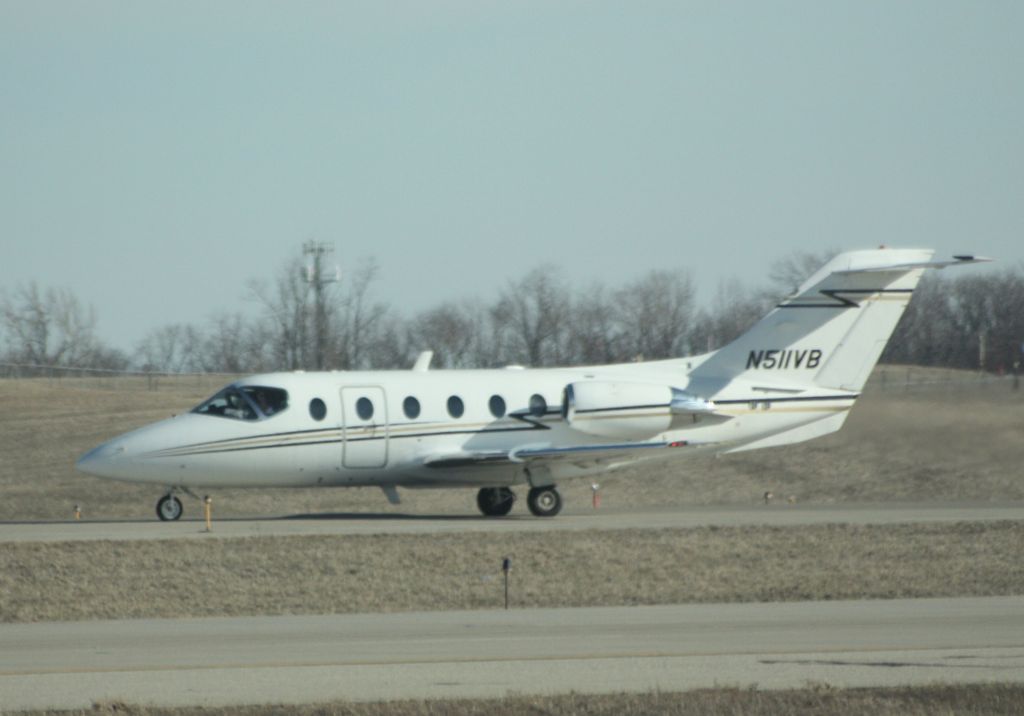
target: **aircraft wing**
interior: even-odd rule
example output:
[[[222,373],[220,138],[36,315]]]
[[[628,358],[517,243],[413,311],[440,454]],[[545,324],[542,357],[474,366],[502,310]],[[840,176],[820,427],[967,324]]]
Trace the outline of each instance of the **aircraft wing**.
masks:
[[[526,466],[541,464],[549,465],[570,463],[579,466],[596,464],[629,462],[646,457],[650,457],[660,452],[693,445],[685,441],[669,442],[602,444],[566,447],[556,447],[540,445],[519,447],[508,451],[488,451],[462,452],[434,455],[424,459],[424,466],[435,469],[450,469],[464,467],[479,467],[491,465],[501,465],[505,466],[518,464]]]

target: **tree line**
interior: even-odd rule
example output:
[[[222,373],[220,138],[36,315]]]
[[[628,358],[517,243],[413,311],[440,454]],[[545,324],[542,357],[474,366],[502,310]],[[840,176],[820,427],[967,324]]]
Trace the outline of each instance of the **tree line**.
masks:
[[[34,366],[185,373],[200,372],[247,373],[316,368],[318,325],[326,328],[320,348],[326,369],[408,368],[421,350],[434,350],[434,368],[573,365],[652,360],[700,353],[722,346],[746,330],[835,252],[793,254],[776,261],[763,285],[750,288],[735,280],[721,282],[709,305],[698,305],[693,277],[686,271],[656,270],[616,286],[598,283],[572,288],[559,266],[542,265],[507,283],[488,301],[445,302],[406,316],[373,295],[379,270],[373,259],[360,262],[344,280],[325,284],[320,318],[314,304],[309,268],[296,256],[274,275],[247,282],[244,295],[258,306],[254,314],[221,313],[200,324],[169,324],[154,328],[130,353],[104,344],[97,338],[97,316],[67,289],[40,287],[34,282],[0,294],[0,362]],[[950,277],[931,272],[922,281],[882,359],[888,362],[1000,371],[1015,370],[1024,342],[1024,266]]]

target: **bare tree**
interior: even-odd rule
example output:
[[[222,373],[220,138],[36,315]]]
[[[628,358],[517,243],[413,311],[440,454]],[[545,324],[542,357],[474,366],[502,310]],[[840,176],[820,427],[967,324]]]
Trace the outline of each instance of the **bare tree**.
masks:
[[[432,350],[434,354],[433,363],[436,367],[449,368],[476,367],[481,359],[480,349],[483,315],[468,304],[445,303],[437,307],[421,312],[410,321],[408,330],[409,344],[419,346],[419,350]]]
[[[675,271],[652,271],[645,276],[628,285],[616,293],[616,315],[621,339],[629,350],[646,359],[659,359],[683,355],[688,347],[688,337],[695,308],[693,280],[688,273]]]
[[[777,300],[796,292],[800,285],[839,253],[839,249],[833,248],[827,248],[820,251],[813,251],[797,250],[773,262],[768,274],[769,284],[766,290]]]
[[[307,269],[297,257],[289,262],[271,282],[266,279],[249,281],[248,295],[262,307],[261,325],[248,333],[253,340],[258,336],[263,343],[260,352],[268,364],[279,369],[315,369],[318,357],[316,308],[307,275]],[[323,315],[319,319],[327,329],[321,347],[326,367],[349,369],[369,367],[374,354],[379,354],[382,348],[384,320],[388,313],[388,305],[372,300],[371,290],[379,272],[374,259],[363,259],[344,281],[321,284]],[[396,347],[392,340],[390,351]]]
[[[1019,265],[1014,269],[1006,269],[990,277],[988,282],[990,309],[989,342],[990,368],[1000,372],[1005,371],[1019,372],[1024,352],[1024,266]],[[981,283],[982,276],[970,278]]]
[[[369,348],[380,340],[379,331],[389,310],[386,304],[373,301],[370,290],[377,277],[379,271],[376,261],[370,257],[361,260],[350,278],[344,282],[343,292],[330,309],[329,324],[334,328],[332,362],[339,369],[356,369],[368,367]]]
[[[714,350],[722,347],[741,335],[757,322],[776,302],[763,287],[751,287],[736,279],[719,282],[713,302],[710,307],[701,312],[695,321],[690,342],[694,350],[701,352]]]
[[[262,351],[271,364],[280,369],[294,370],[311,368],[313,357],[313,306],[305,277],[306,271],[300,260],[296,258],[287,263],[271,283],[266,279],[251,280],[248,284],[249,297],[254,300],[263,308],[260,333],[264,342]]]
[[[197,372],[203,369],[203,335],[196,326],[189,324],[171,324],[151,331],[139,344],[135,352],[136,362],[143,370],[173,373]]]
[[[1024,267],[1019,267],[973,275],[950,277],[933,274],[926,275],[919,284],[882,358],[886,362],[1004,371],[1020,370],[1024,339]]]
[[[888,363],[913,363],[921,365],[959,365],[963,357],[956,354],[960,353],[955,303],[952,299],[953,283],[936,274],[931,273],[924,276],[915,290],[914,294],[884,351],[881,360]]]
[[[262,368],[257,361],[253,360],[252,342],[248,338],[249,329],[242,314],[233,314],[218,314],[212,320],[210,328],[203,342],[202,351],[202,368],[208,372],[245,373]]]
[[[552,266],[543,266],[530,271],[521,281],[510,283],[502,292],[497,302],[491,309],[491,318],[498,333],[502,339],[501,343],[507,360],[536,367],[560,364],[567,358],[567,321],[571,299],[568,293],[560,284],[560,272]]]
[[[373,259],[365,259],[340,282],[323,285],[325,321],[330,329],[325,348],[329,367],[347,369],[407,367],[420,350],[434,350],[436,367],[461,368],[520,363],[536,366],[612,363],[636,358],[657,359],[720,348],[744,332],[828,260],[831,252],[796,252],[776,261],[765,282],[752,286],[736,280],[721,282],[709,307],[697,309],[693,281],[688,273],[657,270],[619,288],[595,284],[580,292],[566,288],[558,268],[544,265],[509,283],[490,305],[480,302],[444,303],[403,320],[371,295],[379,271]],[[882,360],[976,369],[983,356],[985,368],[1010,370],[1020,361],[1024,330],[1024,267],[946,280],[930,275],[923,278]],[[164,370],[213,370],[229,372],[314,368],[313,300],[303,264],[295,258],[274,277],[249,283],[249,294],[263,310],[254,321],[235,315],[218,315],[208,327],[167,326],[148,335],[135,355],[142,366]],[[0,302],[8,357],[32,363],[118,361],[116,352],[104,353],[94,338],[95,317],[66,292],[43,292],[33,283]]]
[[[0,301],[0,314],[5,339],[7,360],[42,366],[82,367],[103,367],[97,363],[123,360],[123,356],[102,346],[96,335],[96,316],[93,308],[83,306],[72,292],[65,288],[50,288],[43,291],[35,281],[18,288],[12,297],[4,296]]]
[[[596,283],[578,295],[572,303],[571,319],[569,320],[570,348],[569,362],[579,364],[605,364],[628,359],[630,353],[624,349],[618,323],[616,319],[617,314],[613,299],[608,295],[608,291],[602,284]]]
[[[363,352],[363,358],[367,366],[374,369],[406,369],[411,366],[418,352],[410,339],[407,322],[389,314],[381,318],[374,331],[372,339]]]

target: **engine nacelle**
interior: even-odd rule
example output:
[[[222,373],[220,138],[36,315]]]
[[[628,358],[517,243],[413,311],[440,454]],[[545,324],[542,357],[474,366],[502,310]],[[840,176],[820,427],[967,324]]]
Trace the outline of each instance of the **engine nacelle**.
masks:
[[[572,428],[589,435],[620,440],[640,440],[649,438],[671,428],[680,416],[691,416],[710,413],[715,409],[711,402],[670,386],[651,384],[596,380],[578,382],[566,385],[561,414]]]

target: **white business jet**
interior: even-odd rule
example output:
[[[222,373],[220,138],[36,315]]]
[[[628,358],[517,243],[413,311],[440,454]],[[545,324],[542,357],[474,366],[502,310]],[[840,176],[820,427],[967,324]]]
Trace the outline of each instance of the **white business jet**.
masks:
[[[934,262],[931,250],[882,249],[841,253],[737,340],[716,351],[688,358],[604,366],[543,369],[429,370],[430,353],[423,353],[412,370],[265,374],[237,380],[191,411],[109,440],[80,458],[77,469],[99,477],[161,485],[167,490],[155,508],[160,520],[178,520],[183,510],[176,493],[199,487],[380,486],[391,503],[399,503],[398,488],[476,487],[478,508],[486,516],[507,516],[516,500],[512,487],[526,487],[528,510],[538,517],[552,517],[563,508],[557,483],[645,461],[680,459],[701,451],[732,452],[792,444],[839,430],[902,314],[924,270],[985,260],[969,256]]]

